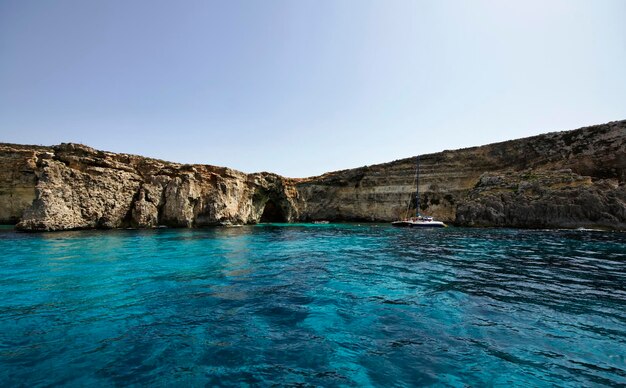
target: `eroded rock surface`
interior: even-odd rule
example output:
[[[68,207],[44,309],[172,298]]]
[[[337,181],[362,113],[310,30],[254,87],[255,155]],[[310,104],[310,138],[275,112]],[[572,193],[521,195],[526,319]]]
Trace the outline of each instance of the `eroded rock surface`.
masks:
[[[420,211],[446,222],[466,226],[553,227],[599,227],[623,229],[626,222],[624,193],[626,177],[626,120],[606,124],[476,147],[420,156]],[[411,194],[415,192],[415,158],[409,158],[389,163],[330,173],[298,183],[298,208],[302,219],[308,220],[323,219],[389,221],[401,217],[408,209],[414,213],[415,202]]]
[[[11,144],[0,144],[0,223],[5,224],[14,224],[20,220],[25,209],[27,209],[35,198],[35,187],[37,183],[37,161],[40,156],[52,151],[50,147],[27,146]]]
[[[511,226],[533,228],[549,228],[560,227],[573,228],[581,226],[622,229],[626,229],[626,186],[615,179],[595,179],[577,174],[568,169],[559,171],[544,171],[530,170],[522,172],[510,172],[499,174],[486,173],[482,176],[474,189],[470,191],[468,198],[460,205],[457,211],[456,224],[467,226]]]
[[[0,144],[0,223],[17,223],[20,229],[38,231],[75,229],[132,227],[147,228],[163,225],[175,227],[324,220],[343,221],[391,221],[415,210],[415,158],[410,158],[383,164],[335,172],[304,179],[290,179],[269,173],[247,174],[223,167],[179,164],[132,155],[110,153],[75,144],[46,147]],[[476,147],[421,156],[420,169],[420,211],[447,222],[467,226],[547,227],[599,227],[626,229],[626,120],[596,126]]]
[[[136,227],[147,228],[159,226],[186,227],[213,225],[254,223],[260,220],[266,204],[270,201],[280,203],[280,213],[286,222],[296,219],[297,214],[291,197],[295,192],[284,189],[285,179],[273,174],[262,173],[248,175],[231,169],[204,165],[183,165],[131,155],[108,153],[77,144],[63,144],[52,148],[45,154],[35,153],[36,185],[29,181],[33,194],[30,199],[33,204],[23,208],[21,220],[17,225],[18,229],[40,231],[76,229]]]

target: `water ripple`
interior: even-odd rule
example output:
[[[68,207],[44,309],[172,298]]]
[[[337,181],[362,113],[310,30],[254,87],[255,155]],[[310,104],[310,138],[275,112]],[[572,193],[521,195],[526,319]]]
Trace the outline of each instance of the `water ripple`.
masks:
[[[178,230],[83,232],[23,234],[0,228],[0,291],[0,380],[7,385],[191,385],[418,386],[425,385],[464,386],[625,385],[626,373],[626,234],[585,231],[529,231],[485,229],[406,230],[380,225],[329,224]]]

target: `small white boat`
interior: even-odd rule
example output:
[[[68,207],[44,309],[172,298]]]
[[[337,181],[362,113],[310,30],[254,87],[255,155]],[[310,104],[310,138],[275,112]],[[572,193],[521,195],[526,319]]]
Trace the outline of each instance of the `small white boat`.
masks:
[[[391,223],[392,226],[399,227],[411,227],[434,228],[444,228],[448,226],[443,222],[434,220],[432,217],[419,216],[410,219],[395,221]]]

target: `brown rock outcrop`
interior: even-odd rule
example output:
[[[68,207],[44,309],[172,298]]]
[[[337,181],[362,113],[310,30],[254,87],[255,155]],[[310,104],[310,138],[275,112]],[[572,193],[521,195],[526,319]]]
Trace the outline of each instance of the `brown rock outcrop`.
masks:
[[[283,189],[286,180],[276,175],[264,173],[247,175],[231,169],[204,165],[184,165],[136,156],[98,151],[82,145],[72,144],[63,144],[52,148],[45,154],[35,154],[37,183],[32,185],[32,205],[24,208],[21,220],[17,225],[18,229],[38,231],[75,229],[134,227],[148,228],[162,225],[178,227],[255,223],[261,220],[265,207],[279,202],[279,209],[275,210],[281,221],[288,222],[298,217],[291,197],[295,192]]]
[[[320,220],[367,221],[392,221],[415,207],[415,158],[410,158],[383,164],[335,172],[305,179],[287,179],[271,173],[247,174],[223,167],[178,164],[138,156],[98,151],[82,145],[73,144],[45,147],[0,144],[0,223],[17,223],[19,229],[37,231],[94,228],[153,227],[161,225],[180,227],[254,223],[262,221],[283,222]],[[571,131],[554,133],[500,143],[421,156],[420,165],[420,211],[447,222],[467,226],[547,227],[598,227],[626,229],[626,120]]]
[[[624,194],[626,179],[626,120],[569,131],[552,133],[477,147],[420,156],[420,207],[422,212],[449,223],[466,226],[550,227],[590,227],[623,228],[626,223]],[[415,158],[409,158],[389,163],[330,173],[298,183],[298,207],[301,218],[307,220],[322,219],[390,221],[399,217],[409,208],[414,212],[415,202],[411,195],[414,191]],[[541,180],[529,181],[524,177],[528,174],[545,177]],[[566,169],[571,170],[571,177],[566,179],[560,171]],[[533,183],[534,191],[523,190],[524,186]]]
[[[14,224],[20,220],[25,210],[30,207],[36,195],[35,188],[37,181],[36,175],[38,170],[37,163],[38,158],[52,152],[50,147],[27,146],[12,144],[0,144],[0,223],[5,224]]]
[[[600,179],[596,180],[576,174],[569,169],[558,171],[544,171],[530,170],[522,172],[509,172],[501,174],[484,174],[474,189],[470,191],[468,198],[457,209],[456,225],[468,226],[511,226],[531,228],[558,228],[593,227],[626,229],[626,185],[621,184],[615,179]]]

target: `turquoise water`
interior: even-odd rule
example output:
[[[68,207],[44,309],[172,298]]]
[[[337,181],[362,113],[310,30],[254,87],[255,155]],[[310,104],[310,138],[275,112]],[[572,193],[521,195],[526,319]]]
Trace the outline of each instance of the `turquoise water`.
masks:
[[[396,229],[383,225],[278,225],[186,230],[117,231],[28,234],[0,229],[0,380],[5,385],[44,386],[48,385],[93,386],[135,385],[184,386],[298,385],[331,386],[487,386],[582,386],[626,384],[626,234],[604,232],[465,229],[424,230]]]

